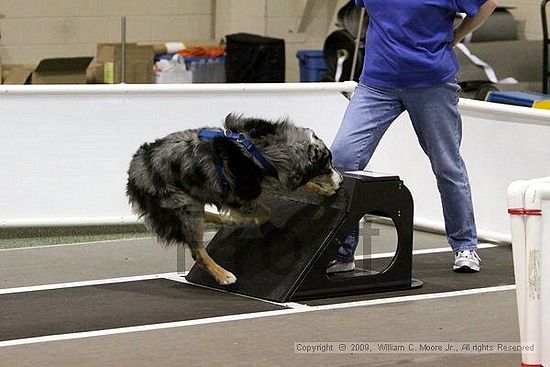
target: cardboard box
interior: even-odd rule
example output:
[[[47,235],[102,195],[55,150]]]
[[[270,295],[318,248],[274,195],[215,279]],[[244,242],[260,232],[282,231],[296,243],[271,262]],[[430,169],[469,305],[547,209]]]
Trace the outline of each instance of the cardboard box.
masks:
[[[35,67],[31,65],[15,64],[2,64],[2,78],[3,84],[15,84],[19,85],[24,84],[30,84],[31,78],[34,68]]]
[[[88,67],[93,59],[92,57],[74,57],[72,58],[53,58],[41,60],[40,62],[32,74],[32,84],[86,84],[86,71]]]
[[[120,44],[112,43],[101,43],[97,45],[97,53],[93,63],[88,67],[87,74],[89,83],[95,83],[116,84],[121,82],[121,56],[122,52]],[[154,50],[152,45],[138,45],[135,43],[128,43],[126,49],[125,83],[141,84],[154,83],[154,74],[153,70],[154,64]]]

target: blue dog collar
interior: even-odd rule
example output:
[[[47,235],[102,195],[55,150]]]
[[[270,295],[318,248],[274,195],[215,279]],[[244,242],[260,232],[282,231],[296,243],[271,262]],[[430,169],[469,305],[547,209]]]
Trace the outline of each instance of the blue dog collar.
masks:
[[[204,128],[199,130],[198,135],[199,140],[211,140],[218,137],[225,137],[233,140],[241,144],[261,165],[264,169],[269,175],[277,178],[278,174],[277,170],[261,153],[250,140],[247,139],[242,133],[238,133],[227,130],[228,131],[205,129]]]

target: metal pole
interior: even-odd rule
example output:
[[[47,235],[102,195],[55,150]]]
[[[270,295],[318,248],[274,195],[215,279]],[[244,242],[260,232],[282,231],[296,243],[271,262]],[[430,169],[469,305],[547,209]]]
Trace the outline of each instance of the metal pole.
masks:
[[[360,17],[359,22],[357,33],[356,32],[355,47],[353,57],[352,66],[350,76],[350,80],[353,81],[355,76],[355,71],[359,52],[359,48],[361,36],[365,14],[365,8],[361,7]]]
[[[126,16],[122,16],[121,19],[121,76],[120,81],[121,83],[125,83],[126,60]]]

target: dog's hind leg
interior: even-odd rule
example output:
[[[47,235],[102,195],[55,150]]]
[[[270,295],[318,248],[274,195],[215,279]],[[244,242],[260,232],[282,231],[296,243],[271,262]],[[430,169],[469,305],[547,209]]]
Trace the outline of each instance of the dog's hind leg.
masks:
[[[236,277],[231,273],[224,269],[213,260],[204,249],[203,242],[205,219],[204,205],[200,202],[190,197],[184,193],[178,192],[162,199],[148,214],[148,218],[153,226],[154,231],[160,239],[167,244],[173,244],[175,243],[188,245],[193,257],[197,264],[214,277],[217,282],[221,284],[230,284],[236,282]]]
[[[203,246],[204,224],[204,218],[194,220],[196,226],[192,232],[193,235],[186,240],[194,260],[196,260],[197,264],[210,274],[219,284],[228,285],[236,282],[236,278],[234,274],[226,270],[215,262],[208,254]]]

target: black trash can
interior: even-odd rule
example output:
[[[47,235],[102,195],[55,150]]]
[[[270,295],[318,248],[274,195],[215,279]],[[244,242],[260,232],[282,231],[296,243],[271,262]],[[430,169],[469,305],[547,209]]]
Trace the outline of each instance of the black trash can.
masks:
[[[226,54],[225,63],[227,83],[238,83],[285,82],[285,45],[284,40],[245,33],[237,33],[226,36]]]

